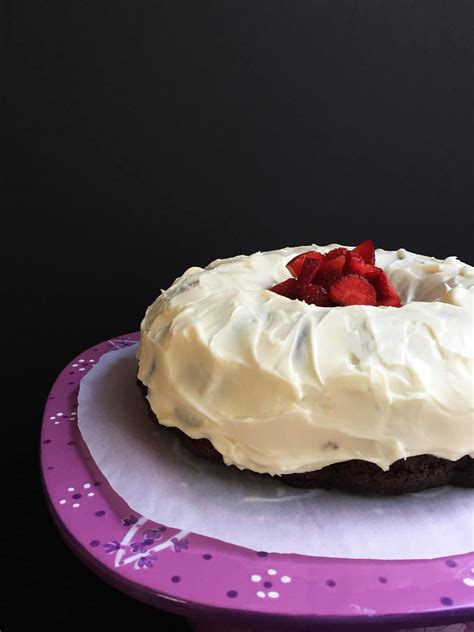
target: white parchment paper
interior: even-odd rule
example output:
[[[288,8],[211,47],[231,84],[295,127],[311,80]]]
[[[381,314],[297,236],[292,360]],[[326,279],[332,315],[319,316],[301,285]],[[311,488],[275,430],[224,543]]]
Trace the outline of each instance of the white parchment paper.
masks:
[[[81,383],[78,414],[79,429],[97,465],[114,489],[132,509],[155,521],[256,550],[334,557],[389,559],[406,559],[439,557],[474,551],[474,490],[447,487],[399,497],[364,497],[321,490],[297,490],[271,479],[208,462],[189,453],[172,434],[151,421],[141,394],[136,384],[136,345],[104,355]]]

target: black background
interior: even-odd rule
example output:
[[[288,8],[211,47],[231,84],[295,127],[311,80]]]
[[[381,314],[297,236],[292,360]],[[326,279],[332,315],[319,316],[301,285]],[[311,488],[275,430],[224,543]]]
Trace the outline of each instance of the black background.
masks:
[[[189,265],[204,265],[214,258],[304,243],[355,243],[369,237],[386,249],[404,248],[443,258],[454,254],[473,264],[472,220],[474,205],[474,3],[470,0],[367,0],[227,1],[16,0],[3,4],[0,19],[6,75],[3,87],[7,113],[3,116],[6,183],[2,192],[3,317],[8,359],[3,362],[3,380],[12,410],[2,421],[2,450],[8,473],[14,523],[4,528],[15,569],[5,631],[18,629],[29,608],[53,630],[84,628],[93,617],[109,616],[111,626],[155,624],[161,630],[180,623],[117,593],[88,572],[61,542],[47,514],[39,482],[37,451],[42,407],[53,378],[75,354],[103,339],[138,329],[144,308]]]

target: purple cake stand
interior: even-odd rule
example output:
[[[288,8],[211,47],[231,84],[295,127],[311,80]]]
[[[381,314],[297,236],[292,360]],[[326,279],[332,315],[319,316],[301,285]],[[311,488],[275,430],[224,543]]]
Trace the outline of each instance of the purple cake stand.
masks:
[[[63,537],[80,559],[107,582],[131,596],[153,605],[185,616],[192,620],[195,630],[222,630],[224,622],[228,631],[318,629],[336,630],[411,627],[474,621],[474,553],[429,560],[396,561],[310,557],[250,550],[146,520],[127,506],[108,484],[95,465],[80,436],[77,426],[77,398],[80,381],[104,353],[136,343],[140,335],[135,333],[109,340],[84,352],[64,369],[53,386],[45,408],[41,437],[41,461],[45,491],[53,517]],[[470,624],[459,629],[474,629]]]

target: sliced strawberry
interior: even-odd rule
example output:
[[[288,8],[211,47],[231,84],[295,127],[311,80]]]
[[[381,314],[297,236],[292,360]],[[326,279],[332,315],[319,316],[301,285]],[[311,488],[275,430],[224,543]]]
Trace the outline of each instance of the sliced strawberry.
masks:
[[[286,265],[287,268],[294,277],[298,277],[302,270],[305,259],[314,259],[322,261],[324,259],[324,255],[318,252],[314,251],[309,251],[298,255],[291,260]]]
[[[303,287],[307,285],[312,283],[316,274],[318,270],[324,263],[320,259],[310,258],[306,258],[303,263],[301,271],[296,279],[298,287]]]
[[[325,259],[321,264],[314,277],[313,282],[317,283],[325,287],[329,287],[343,272],[346,262],[346,256],[343,254],[331,259]]]
[[[375,252],[372,240],[366,240],[351,250],[343,247],[335,248],[324,255],[315,251],[309,251],[296,256],[286,266],[293,276],[269,289],[274,292],[291,299],[299,299],[308,303],[322,306],[345,305],[374,305],[400,307],[401,301],[395,288],[383,270],[375,265]]]
[[[341,277],[332,284],[329,290],[329,297],[333,302],[343,306],[350,305],[376,305],[376,293],[374,288],[364,277],[353,274],[349,274]]]
[[[343,274],[335,272],[331,273],[330,271],[319,276],[315,281],[316,282],[324,287],[328,290],[333,283],[337,280],[343,276]]]
[[[346,259],[346,254],[341,254],[335,257],[331,257],[322,262],[321,267],[321,272],[327,273],[328,272],[342,273],[345,265]]]
[[[325,256],[327,260],[328,259],[333,259],[342,255],[346,257],[349,251],[346,247],[340,247],[327,252]]]
[[[371,280],[376,292],[377,300],[378,305],[384,306],[401,307],[401,301],[397,291],[388,277],[383,270],[378,268],[377,273]]]
[[[297,281],[293,278],[289,278],[281,282],[268,289],[271,291],[291,299],[296,299],[297,297],[296,285]]]
[[[372,240],[366,240],[357,246],[350,252],[361,257],[364,262],[371,264],[375,264],[375,252],[374,245]]]
[[[344,271],[347,274],[357,274],[365,277],[369,280],[378,274],[379,268],[369,263],[366,263],[360,256],[356,254],[351,250],[348,254]]]
[[[299,295],[299,299],[309,304],[312,304],[320,306],[332,306],[333,304],[329,298],[326,289],[321,286],[317,284],[312,283],[307,285],[300,291]]]

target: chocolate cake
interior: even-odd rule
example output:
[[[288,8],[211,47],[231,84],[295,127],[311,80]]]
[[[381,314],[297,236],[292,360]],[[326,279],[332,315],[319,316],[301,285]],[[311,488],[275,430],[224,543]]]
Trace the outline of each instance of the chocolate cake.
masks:
[[[448,484],[474,486],[474,404],[473,397],[474,351],[473,336],[474,302],[474,268],[452,256],[442,260],[401,249],[394,251],[376,250],[370,239],[354,247],[337,244],[301,246],[216,260],[204,268],[190,267],[150,305],[141,324],[141,338],[137,354],[139,379],[147,389],[147,401],[160,424],[172,429],[192,451],[242,470],[275,477],[294,486],[336,488],[366,493],[400,494]]]

